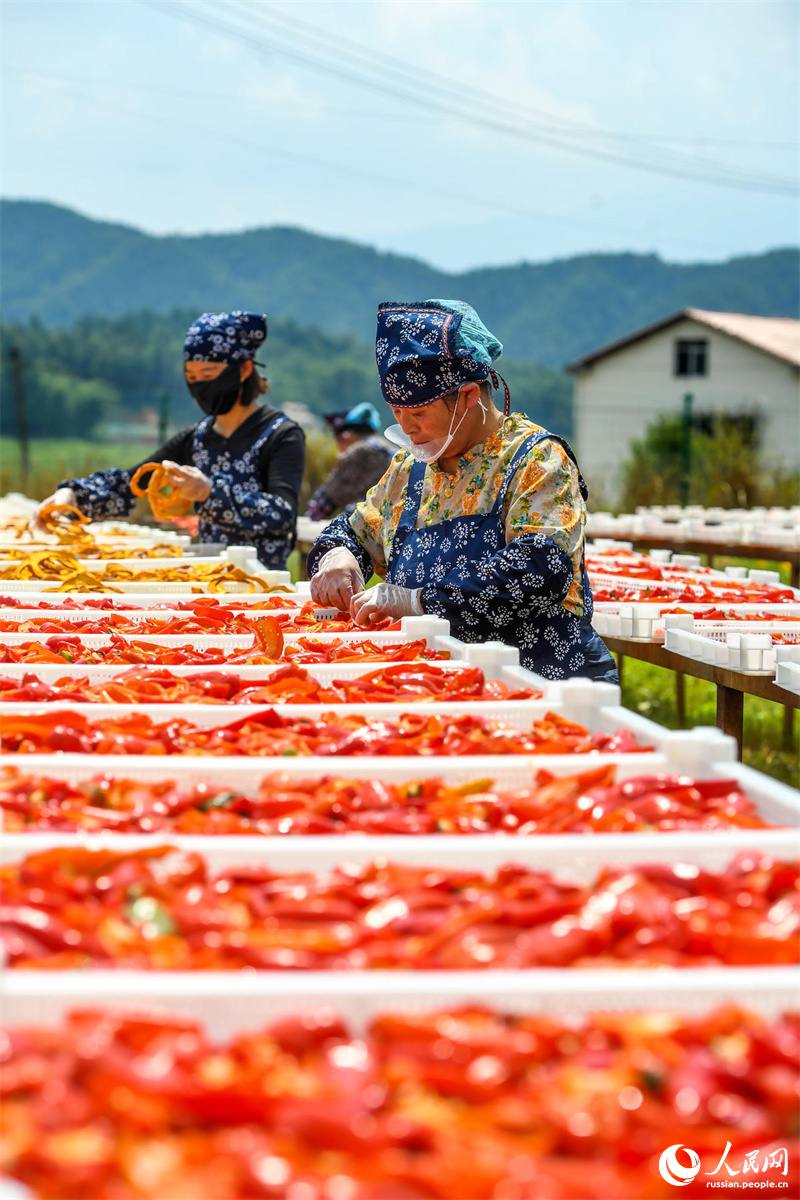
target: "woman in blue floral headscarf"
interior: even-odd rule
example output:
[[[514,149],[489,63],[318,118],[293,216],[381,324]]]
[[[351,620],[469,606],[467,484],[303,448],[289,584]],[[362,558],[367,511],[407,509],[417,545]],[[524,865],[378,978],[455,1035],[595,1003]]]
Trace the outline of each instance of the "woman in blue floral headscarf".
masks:
[[[383,477],[351,515],[339,515],[317,540],[308,559],[312,597],[320,603],[346,609],[365,627],[382,618],[427,613],[447,618],[456,636],[468,642],[497,639],[519,648],[522,664],[551,679],[579,676],[616,681],[616,668],[609,652],[591,625],[592,595],[584,565],[585,487],[569,445],[519,413],[512,413],[506,385],[504,414],[495,407],[492,391],[501,383],[492,365],[503,349],[470,306],[460,301],[430,300],[417,303],[386,303],[379,306],[376,353],[382,391],[398,422],[384,434],[401,448]],[[387,581],[368,590],[364,583],[375,573]]]
[[[300,427],[278,410],[255,402],[270,386],[255,369],[254,358],[267,338],[267,320],[261,315],[237,311],[202,315],[189,327],[184,344],[184,372],[188,389],[205,415],[198,424],[182,429],[146,460],[162,462],[176,495],[195,503],[201,541],[255,545],[259,558],[267,567],[282,568],[294,544],[298,501],[305,460],[304,436]],[[135,503],[129,484],[137,466],[128,469],[114,468],[82,478],[63,481],[54,495],[42,503],[70,503],[95,520],[129,515]]]

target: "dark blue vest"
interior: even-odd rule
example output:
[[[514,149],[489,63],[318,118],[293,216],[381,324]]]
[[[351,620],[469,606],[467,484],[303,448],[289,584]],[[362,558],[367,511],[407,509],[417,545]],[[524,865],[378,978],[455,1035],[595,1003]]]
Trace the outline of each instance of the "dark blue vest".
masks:
[[[225,448],[209,449],[204,443],[204,436],[216,418],[210,415],[198,424],[193,435],[192,463],[210,477],[215,473],[222,473],[229,477],[233,486],[238,485],[246,491],[260,491],[259,472],[259,454],[262,447],[275,431],[289,420],[284,413],[276,413],[250,447],[243,453],[235,455]],[[230,521],[212,519],[203,513],[202,506],[198,506],[199,526],[199,540],[227,544],[251,544],[256,547],[259,560],[268,567],[282,569],[293,544],[293,538],[275,534],[255,535],[241,526],[234,511],[230,511]]]

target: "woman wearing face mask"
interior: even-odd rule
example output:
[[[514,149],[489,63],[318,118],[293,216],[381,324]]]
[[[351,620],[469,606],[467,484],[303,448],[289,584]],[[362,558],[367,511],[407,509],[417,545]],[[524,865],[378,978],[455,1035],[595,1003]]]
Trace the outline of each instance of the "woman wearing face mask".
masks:
[[[178,496],[195,503],[201,541],[255,545],[260,561],[270,568],[282,569],[294,544],[297,509],[305,462],[304,434],[299,426],[279,411],[255,401],[270,388],[254,367],[255,356],[267,338],[267,321],[263,315],[235,312],[202,315],[189,327],[184,346],[184,373],[188,389],[205,416],[199,423],[181,430],[145,461],[161,461]],[[84,478],[63,481],[54,495],[42,503],[71,504],[94,520],[128,516],[136,503],[129,486],[136,468],[113,468]]]
[[[455,635],[465,641],[500,640],[519,648],[522,664],[551,679],[581,676],[617,682],[613,657],[591,626],[592,596],[584,566],[585,486],[569,445],[519,413],[510,413],[510,398],[504,381],[505,413],[496,408],[492,394],[500,382],[492,364],[503,348],[469,305],[459,301],[431,300],[407,304],[386,303],[379,306],[376,350],[381,389],[398,422],[384,436],[402,447],[384,476],[351,515],[336,518],[316,542],[308,559],[312,596],[318,603],[346,609],[365,627],[383,618],[426,613],[447,618]],[[369,589],[364,585],[374,572],[387,581]]]

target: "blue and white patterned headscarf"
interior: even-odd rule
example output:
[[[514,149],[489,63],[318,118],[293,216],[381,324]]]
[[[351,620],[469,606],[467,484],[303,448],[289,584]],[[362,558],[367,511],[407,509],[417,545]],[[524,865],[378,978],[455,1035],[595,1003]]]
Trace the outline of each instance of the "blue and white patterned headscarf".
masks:
[[[473,308],[462,301],[434,299],[415,303],[381,303],[377,316],[376,357],[382,394],[392,408],[409,408],[425,406],[453,392],[459,385],[470,382],[482,382],[491,377],[494,387],[500,386],[491,364],[502,354],[502,345],[485,326]]]
[[[187,332],[184,347],[184,361],[201,361],[235,363],[254,359],[267,336],[267,316],[235,310],[227,313],[205,313],[192,323]]]

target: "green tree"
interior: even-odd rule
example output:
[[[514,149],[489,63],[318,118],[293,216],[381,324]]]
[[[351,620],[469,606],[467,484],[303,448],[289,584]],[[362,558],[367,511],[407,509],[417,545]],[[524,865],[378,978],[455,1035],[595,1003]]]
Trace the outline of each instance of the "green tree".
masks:
[[[721,412],[708,425],[691,433],[690,503],[727,508],[796,504],[800,495],[800,473],[787,471],[780,464],[764,462],[751,427],[735,422]],[[680,503],[682,424],[679,416],[660,416],[647,430],[643,439],[633,441],[629,456],[622,466],[622,487],[619,510],[629,512],[640,506]]]

